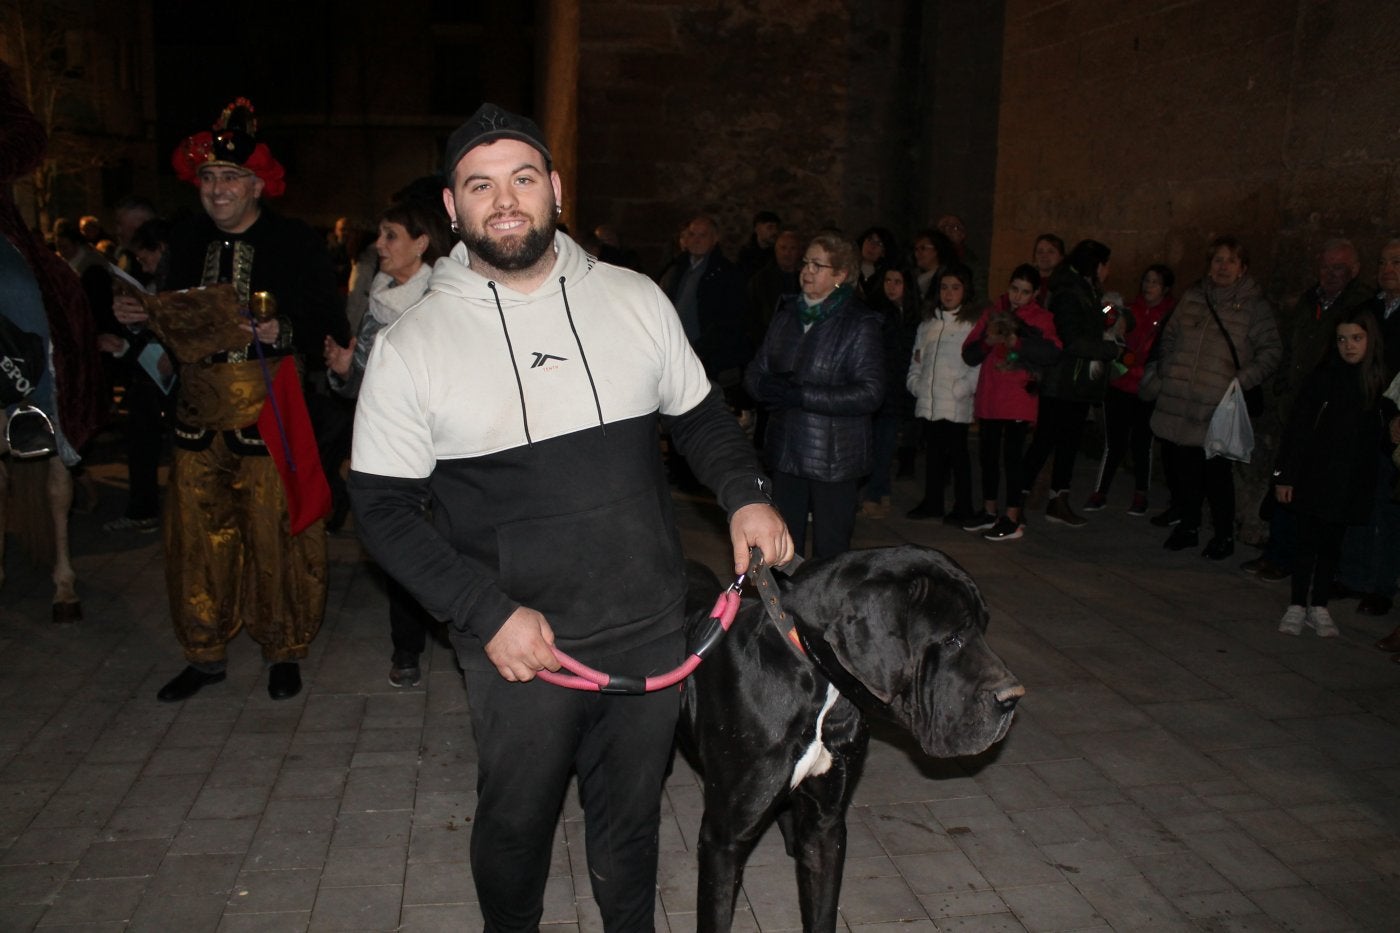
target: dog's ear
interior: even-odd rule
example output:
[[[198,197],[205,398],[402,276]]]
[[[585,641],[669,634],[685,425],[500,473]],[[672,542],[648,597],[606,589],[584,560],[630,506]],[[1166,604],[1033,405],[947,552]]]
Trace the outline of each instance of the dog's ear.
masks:
[[[911,605],[927,597],[929,582],[926,577],[916,577],[906,582],[889,579],[867,579],[851,589],[833,610],[840,618],[823,627],[822,636],[837,662],[875,697],[887,706],[893,702],[906,685],[910,672],[908,644],[905,637],[906,619]]]

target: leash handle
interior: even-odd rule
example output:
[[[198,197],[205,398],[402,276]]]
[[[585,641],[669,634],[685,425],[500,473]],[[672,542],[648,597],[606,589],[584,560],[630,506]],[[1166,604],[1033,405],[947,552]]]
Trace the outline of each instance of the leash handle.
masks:
[[[625,675],[610,675],[587,666],[556,647],[552,650],[562,666],[572,674],[542,670],[536,674],[539,679],[554,685],[578,690],[623,695],[639,695],[667,688],[685,679],[722,638],[732,624],[740,605],[740,597],[737,589],[730,587],[721,593],[717,599],[705,629],[701,632],[697,644],[688,646],[690,653],[684,662],[669,673],[644,679]]]

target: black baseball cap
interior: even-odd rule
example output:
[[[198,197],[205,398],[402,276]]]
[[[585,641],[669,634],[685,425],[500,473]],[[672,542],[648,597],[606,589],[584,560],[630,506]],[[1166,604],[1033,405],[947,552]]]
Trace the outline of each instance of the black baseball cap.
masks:
[[[479,145],[505,138],[518,140],[534,147],[544,156],[546,171],[552,170],[552,157],[539,126],[528,118],[510,112],[494,104],[484,102],[479,109],[451,134],[445,148],[443,175],[449,182],[455,167],[467,152]]]

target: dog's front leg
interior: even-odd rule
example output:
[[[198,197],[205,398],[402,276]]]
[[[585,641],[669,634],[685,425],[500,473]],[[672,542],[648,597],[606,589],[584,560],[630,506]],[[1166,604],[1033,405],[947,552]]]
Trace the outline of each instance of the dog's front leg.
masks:
[[[780,820],[788,850],[795,860],[799,899],[805,933],[832,933],[838,926],[838,910],[847,846],[846,816],[867,751],[868,733],[864,721],[853,707],[842,706],[829,720],[823,733],[832,752],[832,765],[826,773],[806,779],[798,785],[789,799],[790,808],[785,819]]]
[[[787,843],[796,863],[796,877],[804,931],[808,933],[832,933],[837,927],[839,901],[846,855],[847,835],[844,805],[846,776],[842,773],[830,773],[804,783],[793,796]]]

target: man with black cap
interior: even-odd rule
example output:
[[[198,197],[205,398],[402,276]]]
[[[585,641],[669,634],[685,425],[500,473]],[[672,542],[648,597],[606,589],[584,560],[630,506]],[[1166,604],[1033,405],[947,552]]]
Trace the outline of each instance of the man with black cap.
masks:
[[[287,443],[295,424],[290,412],[279,410],[271,423],[261,417],[269,408],[269,373],[290,355],[319,360],[326,334],[348,342],[348,328],[322,240],[309,226],[265,210],[261,198],[279,196],[285,188],[283,169],[264,143],[256,142],[252,104],[241,97],[226,108],[213,129],[188,136],[174,151],[171,162],[181,180],[197,185],[204,212],[171,232],[168,285],[172,290],[231,282],[244,310],[255,293],[270,294],[277,314],[269,319],[241,325],[252,342],[195,359],[180,359],[180,386],[175,408],[174,455],[164,527],[167,582],[173,622],[189,665],[158,692],[158,700],[174,703],[225,679],[227,643],[245,626],[269,664],[268,691],[273,699],[287,699],[301,691],[300,663],[320,626],[326,598],[327,566],[324,520],[315,520],[297,534],[289,515],[288,493],[268,446]],[[128,296],[115,308],[119,322],[142,329],[148,319],[140,304]],[[320,472],[320,462],[303,456],[303,476]]]
[[[746,570],[751,545],[773,564],[790,560],[793,547],[746,439],[707,380],[665,295],[643,275],[594,260],[556,226],[562,189],[541,131],[532,121],[487,103],[450,137],[446,150],[444,202],[462,242],[434,268],[428,295],[379,337],[365,373],[355,426],[350,487],[357,525],[369,552],[435,615],[448,620],[465,677],[478,751],[478,803],[471,841],[473,874],[488,931],[538,928],[554,830],[571,771],[579,775],[593,892],[607,930],[649,930],[653,925],[660,799],[679,704],[674,689],[634,697],[574,691],[537,680],[538,671],[559,669],[555,646],[594,668],[638,676],[669,671],[681,662],[685,573],[657,444],[657,415],[728,513],[736,572]]]

